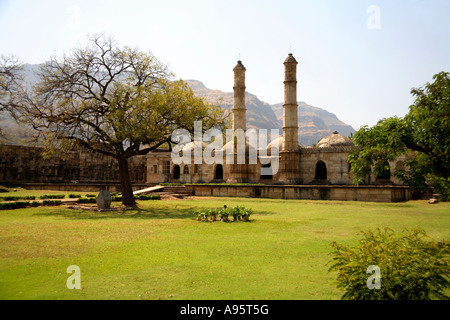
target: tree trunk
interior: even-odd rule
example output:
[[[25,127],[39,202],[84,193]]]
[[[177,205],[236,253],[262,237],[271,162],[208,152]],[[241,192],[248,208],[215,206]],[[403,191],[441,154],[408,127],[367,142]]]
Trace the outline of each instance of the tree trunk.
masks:
[[[128,158],[117,158],[119,165],[119,175],[122,193],[122,204],[128,207],[134,207],[136,203],[134,198],[131,181],[128,166]]]

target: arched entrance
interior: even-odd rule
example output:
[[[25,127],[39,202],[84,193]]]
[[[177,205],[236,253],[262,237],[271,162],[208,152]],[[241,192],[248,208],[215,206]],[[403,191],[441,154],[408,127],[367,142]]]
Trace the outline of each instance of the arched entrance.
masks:
[[[315,179],[318,180],[326,180],[327,178],[327,169],[326,165],[323,161],[319,160],[316,165],[315,175]]]
[[[173,178],[174,180],[178,180],[180,177],[180,167],[179,165],[175,165],[173,171]]]
[[[215,169],[215,179],[218,180],[222,180],[223,178],[223,166],[220,164],[218,164]]]
[[[260,178],[263,180],[271,180],[273,177],[272,172],[271,163],[267,163],[269,164],[264,164],[262,165],[261,174]]]
[[[381,171],[376,175],[376,179],[379,180],[390,180],[391,174],[390,170],[390,166],[388,162],[384,162],[381,168]]]

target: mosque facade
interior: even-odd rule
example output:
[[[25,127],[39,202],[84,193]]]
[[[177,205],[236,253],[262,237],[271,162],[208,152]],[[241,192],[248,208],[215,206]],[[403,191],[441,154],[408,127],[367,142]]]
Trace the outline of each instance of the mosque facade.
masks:
[[[350,152],[356,148],[352,140],[336,132],[323,138],[313,147],[305,147],[300,145],[298,137],[297,70],[298,61],[290,53],[284,62],[284,75],[283,131],[281,136],[277,137],[267,145],[264,150],[247,140],[244,148],[238,150],[236,140],[228,142],[222,148],[223,161],[217,161],[213,163],[205,161],[198,162],[194,161],[194,148],[200,148],[204,151],[207,146],[206,142],[196,141],[183,145],[182,152],[190,151],[191,160],[176,164],[173,160],[172,152],[168,150],[157,150],[147,155],[147,184],[170,183],[254,183],[272,185],[353,185],[353,180],[348,159]],[[245,79],[246,69],[240,60],[234,68],[234,102],[232,112],[232,129],[246,132]],[[382,176],[375,176],[373,172],[366,177],[366,184],[401,185],[400,181],[387,172]],[[402,166],[404,159],[399,159],[389,164],[391,168]],[[244,151],[245,163],[238,162],[238,156]],[[265,155],[257,157],[257,161],[250,159],[252,154]]]

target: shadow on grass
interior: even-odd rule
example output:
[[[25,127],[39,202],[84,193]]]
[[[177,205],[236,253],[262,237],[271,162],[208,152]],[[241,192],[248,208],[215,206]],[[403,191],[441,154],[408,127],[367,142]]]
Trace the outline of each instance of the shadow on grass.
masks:
[[[187,207],[183,206],[181,207],[169,205],[171,206],[145,207],[139,207],[128,210],[106,211],[97,211],[87,210],[71,209],[64,207],[54,208],[49,208],[43,212],[38,212],[33,215],[40,216],[57,216],[72,219],[90,220],[113,219],[143,219],[147,220],[154,219],[152,220],[173,219],[185,219],[196,220],[197,216],[195,211],[206,208],[204,207],[191,206]],[[274,212],[266,211],[258,211],[253,214],[263,215],[274,214]]]

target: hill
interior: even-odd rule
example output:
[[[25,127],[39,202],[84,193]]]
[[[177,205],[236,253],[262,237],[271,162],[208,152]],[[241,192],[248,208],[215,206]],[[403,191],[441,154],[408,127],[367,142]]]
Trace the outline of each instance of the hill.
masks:
[[[322,138],[336,131],[346,136],[348,136],[356,131],[352,127],[339,120],[336,115],[320,108],[311,106],[303,102],[298,102],[299,142],[304,146],[309,146],[316,143]],[[247,122],[247,127],[257,129],[279,129],[280,134],[282,134],[282,116],[283,112],[282,103],[271,105],[258,99],[256,95],[246,92]],[[218,104],[230,113],[233,106],[233,92],[225,92],[218,90],[209,89],[201,82],[197,80],[185,80],[191,87],[197,95],[203,97],[210,103]],[[5,113],[0,116],[0,126],[3,130],[3,143],[23,144],[26,139],[30,134],[30,129],[18,125]],[[31,85],[37,81],[37,75],[39,71],[39,65],[24,64],[24,76],[27,83]]]
[[[304,146],[309,146],[316,143],[322,138],[336,131],[345,136],[348,136],[356,131],[353,128],[338,119],[336,115],[320,108],[311,106],[304,102],[298,102],[299,142]],[[282,120],[283,110],[282,103],[271,105],[258,99],[255,95],[246,92],[247,124],[247,128],[264,129],[279,129],[282,134]],[[233,106],[233,93],[209,89],[201,82],[196,80],[186,80],[197,95],[205,98],[208,102],[218,104],[230,113]]]

